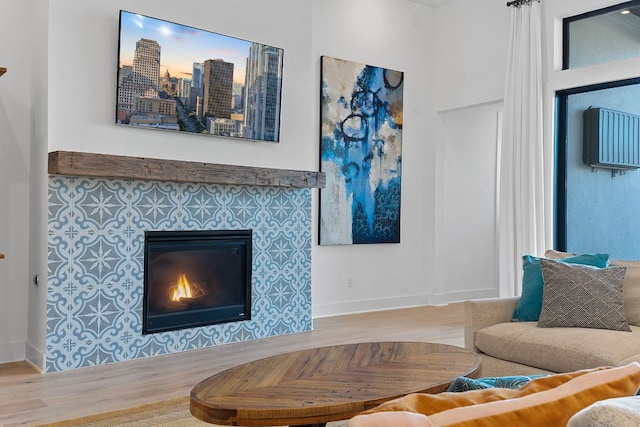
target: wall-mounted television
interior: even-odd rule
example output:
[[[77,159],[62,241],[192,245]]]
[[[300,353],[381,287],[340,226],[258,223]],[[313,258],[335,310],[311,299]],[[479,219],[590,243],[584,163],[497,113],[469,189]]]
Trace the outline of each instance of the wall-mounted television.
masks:
[[[119,17],[116,124],[144,129],[155,129],[261,141],[279,142],[281,94],[284,49],[224,35],[122,10]]]

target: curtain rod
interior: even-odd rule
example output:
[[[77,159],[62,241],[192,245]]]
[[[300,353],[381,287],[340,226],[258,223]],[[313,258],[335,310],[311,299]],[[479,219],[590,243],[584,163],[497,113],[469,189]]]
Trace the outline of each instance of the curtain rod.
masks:
[[[519,7],[525,4],[529,4],[533,1],[537,1],[539,2],[541,0],[514,0],[506,3],[506,6],[509,7],[513,6],[515,7]]]

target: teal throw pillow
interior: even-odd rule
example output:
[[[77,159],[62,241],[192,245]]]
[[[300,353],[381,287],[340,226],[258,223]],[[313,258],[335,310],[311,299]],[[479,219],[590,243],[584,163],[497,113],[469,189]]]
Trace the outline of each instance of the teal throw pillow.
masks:
[[[458,377],[452,382],[447,390],[449,392],[464,392],[472,390],[495,388],[502,388],[515,389],[527,384],[530,380],[547,375],[548,374],[535,374],[537,375],[523,376],[486,377],[482,378],[474,379],[466,377]]]
[[[529,255],[523,256],[523,270],[522,293],[513,316],[513,321],[538,321],[542,308],[543,287],[544,283],[540,263],[540,258]],[[556,260],[563,263],[588,265],[600,268],[606,268],[609,264],[609,254],[584,254]]]

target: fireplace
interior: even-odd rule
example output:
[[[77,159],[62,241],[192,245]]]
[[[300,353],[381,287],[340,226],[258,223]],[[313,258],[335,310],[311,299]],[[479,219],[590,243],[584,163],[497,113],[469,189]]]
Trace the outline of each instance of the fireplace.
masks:
[[[311,294],[312,212],[312,191],[325,185],[324,173],[109,155],[58,151],[49,154],[48,171],[47,244],[47,274],[46,306],[35,320],[47,322],[44,341],[28,347],[28,359],[46,372],[57,372],[211,347],[219,345],[309,331],[313,329]],[[252,254],[246,257],[252,265],[251,290],[245,295],[252,300],[244,312],[251,319],[158,333],[142,332],[148,305],[144,302],[145,232],[152,230],[229,230],[252,229]],[[81,223],[68,218],[82,218]],[[157,322],[163,316],[154,315]]]
[[[143,334],[247,320],[251,320],[251,277],[252,255],[252,230],[221,230],[217,231],[145,231],[145,250],[143,302]]]

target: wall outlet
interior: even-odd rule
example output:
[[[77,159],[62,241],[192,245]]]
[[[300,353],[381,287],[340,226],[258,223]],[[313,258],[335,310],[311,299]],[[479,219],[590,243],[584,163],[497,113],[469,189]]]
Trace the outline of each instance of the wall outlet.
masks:
[[[348,276],[346,280],[347,287],[353,287],[353,278],[350,276]]]

